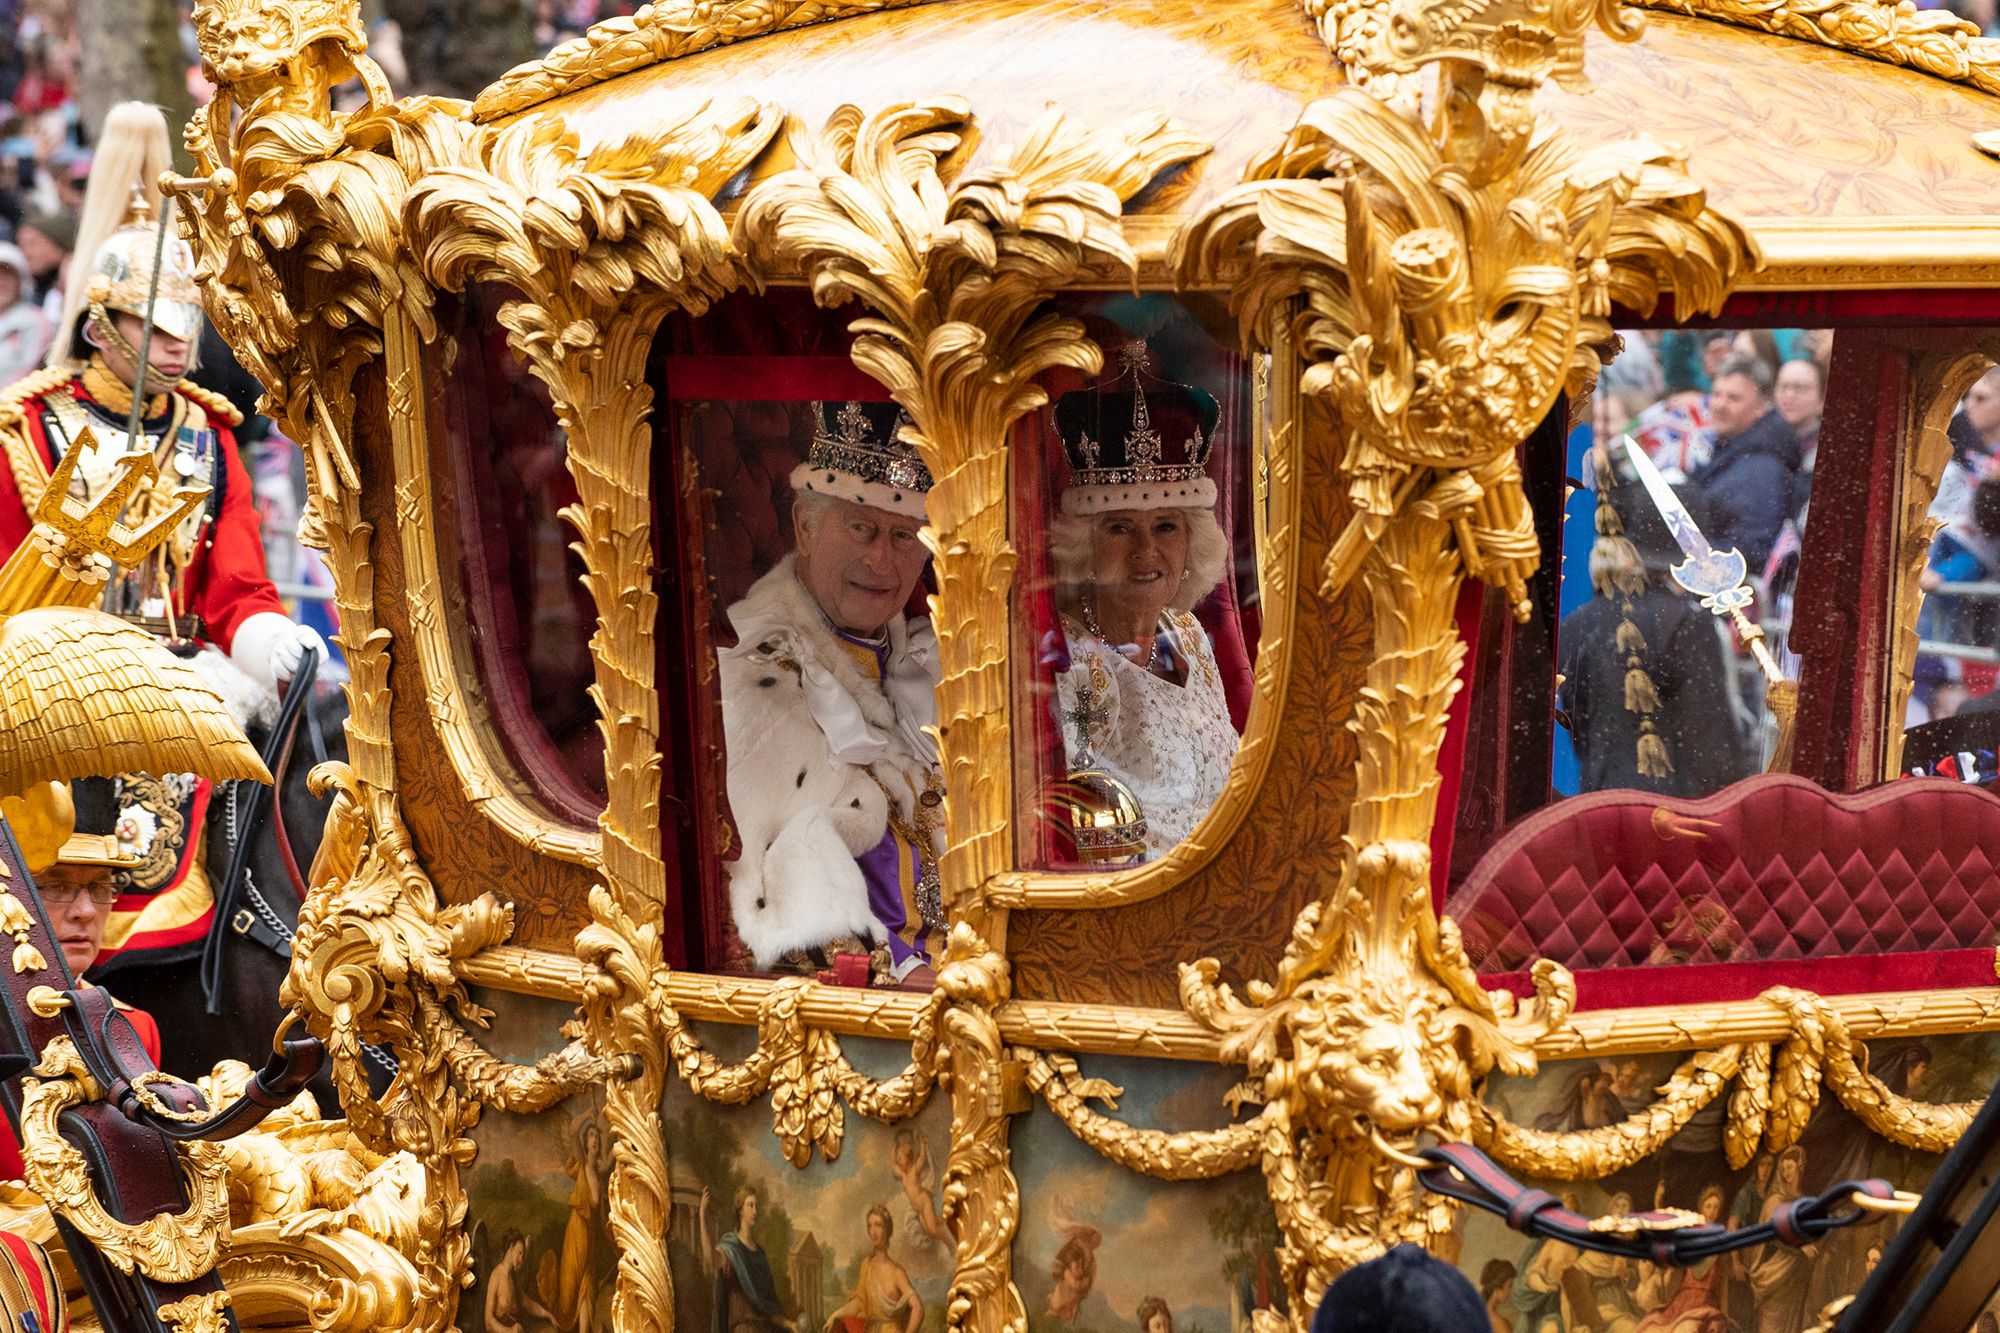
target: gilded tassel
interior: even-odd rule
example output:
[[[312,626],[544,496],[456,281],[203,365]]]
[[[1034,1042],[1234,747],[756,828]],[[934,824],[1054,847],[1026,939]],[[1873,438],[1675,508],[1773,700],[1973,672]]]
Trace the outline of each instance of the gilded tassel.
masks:
[[[13,953],[13,967],[16,974],[39,971],[47,967],[46,961],[36,948],[30,943],[23,941],[17,945]]]
[[[1649,731],[1639,737],[1637,745],[1637,766],[1640,774],[1650,778],[1663,778],[1669,776],[1673,770],[1664,742],[1659,735]]]
[[[1630,655],[1643,654],[1648,647],[1638,626],[1629,620],[1622,620],[1617,627],[1615,635],[1616,648],[1621,654]]]
[[[1636,713],[1650,714],[1658,712],[1662,706],[1655,684],[1642,668],[1634,667],[1627,671],[1625,679],[1625,708]]]

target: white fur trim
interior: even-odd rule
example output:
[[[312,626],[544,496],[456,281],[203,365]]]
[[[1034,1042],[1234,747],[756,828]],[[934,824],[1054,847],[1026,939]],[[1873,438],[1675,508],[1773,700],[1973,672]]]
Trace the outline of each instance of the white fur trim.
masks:
[[[890,625],[891,679],[923,684],[922,698],[907,689],[908,709],[892,702],[842,648],[787,557],[728,612],[739,634],[738,646],[718,653],[727,760],[727,793],[743,851],[727,868],[731,907],[738,935],[762,966],[788,950],[811,947],[847,935],[878,939],[884,934],[869,905],[866,882],[853,858],[877,847],[888,828],[889,788],[902,807],[921,789],[935,752],[920,725],[934,720],[934,645],[925,626],[911,626],[899,616]],[[837,730],[867,759],[837,758],[827,725],[814,713],[834,697],[853,713]]]
[[[1120,510],[1146,510],[1214,507],[1218,494],[1215,482],[1206,476],[1179,482],[1137,484],[1120,486],[1071,486],[1062,494],[1062,508],[1066,514],[1079,517]]]
[[[790,484],[794,490],[829,496],[865,506],[884,510],[922,521],[926,519],[926,492],[869,481],[847,473],[825,469],[816,469],[802,462],[790,474]]]
[[[212,646],[206,644],[188,663],[218,694],[233,719],[247,732],[255,723],[267,728],[275,722],[279,701],[274,687],[254,677],[228,656]],[[245,621],[246,626],[259,617],[254,616]]]
[[[759,967],[769,967],[788,950],[810,948],[847,934],[878,941],[884,933],[871,912],[865,878],[825,810],[801,809],[787,822],[767,848],[746,854],[730,868],[729,883],[732,914],[737,933]]]

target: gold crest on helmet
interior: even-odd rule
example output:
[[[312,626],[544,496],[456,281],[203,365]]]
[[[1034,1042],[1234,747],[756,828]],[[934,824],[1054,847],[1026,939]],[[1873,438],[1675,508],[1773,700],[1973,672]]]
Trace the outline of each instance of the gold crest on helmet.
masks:
[[[126,226],[114,232],[95,252],[84,299],[96,318],[100,311],[130,313],[144,318],[147,312],[156,251],[160,257],[158,289],[152,307],[153,326],[173,337],[192,342],[200,330],[202,315],[199,292],[194,277],[194,259],[189,245],[177,237],[169,237],[162,248],[154,228],[146,226]]]

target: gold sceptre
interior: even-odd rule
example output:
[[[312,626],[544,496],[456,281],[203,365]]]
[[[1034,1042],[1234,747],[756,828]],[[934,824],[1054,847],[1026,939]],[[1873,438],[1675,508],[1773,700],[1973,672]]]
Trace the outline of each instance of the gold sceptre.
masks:
[[[78,500],[68,494],[82,451],[100,447],[92,430],[84,428],[56,466],[35,512],[32,532],[0,570],[0,618],[40,606],[94,606],[119,568],[133,569],[208,499],[210,488],[204,484],[178,487],[168,508],[137,529],[126,526],[121,517],[127,503],[140,488],[157,483],[159,467],[150,449],[137,449],[115,461],[111,486],[92,503]]]

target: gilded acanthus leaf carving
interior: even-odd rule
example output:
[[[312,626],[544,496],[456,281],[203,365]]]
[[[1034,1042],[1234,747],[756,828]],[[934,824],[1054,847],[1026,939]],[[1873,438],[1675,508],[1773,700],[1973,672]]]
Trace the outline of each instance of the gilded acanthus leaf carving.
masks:
[[[928,498],[928,534],[940,590],[935,606],[944,677],[938,691],[949,837],[942,870],[948,909],[960,916],[976,911],[978,887],[1012,864],[1005,623],[1016,556],[1006,538],[1006,444],[1012,423],[1047,400],[1035,377],[1057,366],[1095,372],[1102,359],[1079,322],[1041,309],[1049,296],[1093,270],[1129,274],[1137,262],[1119,223],[1123,202],[1165,170],[1207,150],[1160,114],[1139,115],[1114,132],[1092,131],[1052,109],[1033,125],[1019,144],[946,180],[942,166],[960,147],[966,104],[943,100],[867,113],[851,105],[837,110],[819,136],[795,144],[802,164],[753,188],[737,217],[737,234],[758,275],[789,269],[806,274],[823,305],[859,301],[869,312],[854,322],[853,360],[906,409],[913,424],[906,433],[938,480]]]
[[[221,331],[266,389],[266,406],[307,454],[308,496],[301,536],[328,551],[349,675],[348,763],[321,777],[338,791],[300,922],[284,998],[328,1046],[342,1100],[360,1140],[380,1151],[408,1150],[421,1166],[421,1228],[409,1258],[419,1282],[410,1321],[433,1328],[449,1323],[469,1257],[460,1175],[481,1101],[523,1107],[547,1105],[580,1085],[597,1068],[565,1057],[528,1068],[496,1062],[480,1050],[464,1026],[485,1021],[455,973],[460,960],[508,937],[512,913],[489,893],[459,906],[442,907],[403,822],[389,732],[390,635],[376,617],[371,525],[362,515],[363,470],[352,440],[360,372],[383,354],[385,338],[403,338],[403,363],[415,364],[414,344],[433,335],[431,291],[406,248],[401,212],[411,181],[464,157],[472,130],[461,104],[424,99],[395,103],[380,72],[366,56],[358,8],[347,0],[202,0],[194,19],[218,93],[188,128],[188,143],[206,180],[189,183],[179,216],[198,257],[206,305]],[[384,1102],[374,1101],[363,1065],[363,1042],[392,1046],[403,1065]],[[367,98],[357,111],[335,110],[332,90],[358,78]]]
[[[498,313],[514,349],[548,388],[569,442],[566,457],[578,494],[562,515],[575,528],[599,622],[591,642],[607,778],[607,806],[601,818],[603,883],[590,892],[592,923],[578,936],[577,954],[593,971],[582,1010],[589,1048],[618,1074],[606,1081],[605,1113],[615,1152],[608,1192],[611,1234],[620,1259],[611,1305],[614,1324],[626,1333],[670,1327],[674,1287],[664,1247],[671,1187],[659,1113],[672,1013],[657,1002],[665,966],[660,937],[666,878],[660,834],[660,722],[654,637],[657,614],[649,469],[653,443],[644,366],[656,320],[670,307],[699,311],[736,281],[736,260],[711,196],[764,149],[782,120],[772,109],[746,97],[693,108],[680,122],[587,150],[558,117],[477,131],[462,162],[429,172],[412,185],[401,218],[412,254],[430,281],[454,291],[473,281],[505,281],[520,293]],[[839,1125],[820,1098],[773,1097],[780,1130],[809,1154],[813,1145],[837,1150]],[[803,1079],[803,1048],[786,1056]]]
[[[1160,114],[1138,115],[1114,132],[1091,130],[1051,109],[1012,147],[950,173],[970,108],[953,98],[868,112],[849,105],[836,111],[820,134],[794,142],[801,165],[755,186],[737,214],[736,235],[756,274],[799,271],[822,304],[862,303],[852,356],[910,415],[905,433],[934,475],[924,539],[933,553],[938,594],[932,602],[943,676],[937,691],[947,836],[941,872],[947,913],[956,922],[938,988],[952,1000],[941,1016],[954,1117],[943,1214],[958,1236],[958,1263],[947,1305],[947,1327],[1021,1328],[1026,1316],[1007,1267],[1018,1213],[1018,1189],[1005,1165],[1007,1115],[996,1108],[1002,1047],[993,1010],[1009,994],[1005,962],[984,943],[991,922],[979,894],[1013,859],[1010,709],[1006,630],[1016,557],[1007,536],[1007,445],[1014,422],[1047,401],[1036,376],[1059,366],[1095,373],[1102,359],[1079,322],[1043,309],[1050,295],[1090,273],[1130,274],[1137,261],[1119,222],[1124,202],[1162,172],[1207,150]]]
[[[1361,577],[1373,601],[1374,660],[1354,712],[1361,760],[1340,875],[1300,917],[1274,979],[1233,992],[1210,959],[1182,967],[1182,1004],[1245,1063],[1262,1102],[1263,1169],[1284,1240],[1279,1256],[1299,1320],[1336,1272],[1399,1241],[1437,1242],[1451,1226],[1451,1207],[1420,1198],[1408,1168],[1370,1144],[1428,1134],[1461,1141],[1478,1133],[1528,1161],[1610,1158],[1666,1133],[1726,1081],[1707,1056],[1616,1143],[1545,1142],[1497,1123],[1475,1100],[1489,1072],[1533,1072],[1533,1043],[1567,1018],[1576,991],[1562,968],[1539,963],[1531,1005],[1482,989],[1453,922],[1436,918],[1429,893],[1440,747],[1465,652],[1453,619],[1460,583],[1469,574],[1503,590],[1518,617],[1529,613],[1525,584],[1541,557],[1515,457],[1564,392],[1592,384],[1615,302],[1644,312],[1669,287],[1682,314],[1714,309],[1755,252],[1741,226],[1713,212],[1672,156],[1644,141],[1585,148],[1535,116],[1530,99],[1543,80],[1580,70],[1582,32],[1593,22],[1619,22],[1593,0],[1541,8],[1404,3],[1338,10],[1336,30],[1389,47],[1363,63],[1399,77],[1438,59],[1434,115],[1420,120],[1401,86],[1383,89],[1394,103],[1348,87],[1309,107],[1294,130],[1176,240],[1181,278],[1192,285],[1241,268],[1234,299],[1248,340],[1288,316],[1301,360],[1301,388],[1336,407],[1344,479],[1356,513],[1325,559],[1327,592]]]

